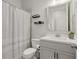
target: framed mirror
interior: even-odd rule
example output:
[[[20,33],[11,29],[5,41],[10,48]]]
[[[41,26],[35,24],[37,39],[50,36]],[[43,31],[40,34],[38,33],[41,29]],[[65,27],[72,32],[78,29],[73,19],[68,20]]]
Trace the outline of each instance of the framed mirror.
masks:
[[[76,6],[73,5],[77,3],[73,1],[75,0],[71,1],[73,0],[70,1],[66,3],[61,4],[52,6],[48,6],[50,7],[46,8],[47,10],[47,14],[48,24],[48,28],[50,32],[55,33],[67,33],[71,31],[76,32],[76,26],[75,28],[76,24],[76,13],[75,15],[76,11]],[[75,21],[74,19],[75,17]],[[74,11],[74,9],[75,9],[75,10]]]

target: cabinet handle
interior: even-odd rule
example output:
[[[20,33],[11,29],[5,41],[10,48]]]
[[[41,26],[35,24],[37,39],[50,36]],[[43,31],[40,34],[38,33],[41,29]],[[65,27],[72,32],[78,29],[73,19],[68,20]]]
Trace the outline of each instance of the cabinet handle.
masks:
[[[56,58],[56,52],[54,52],[54,59]]]
[[[58,56],[58,52],[54,52],[54,59],[58,59],[59,57]]]
[[[71,46],[71,48],[73,48],[77,49],[77,46]]]
[[[58,59],[58,51],[57,53],[57,59]]]

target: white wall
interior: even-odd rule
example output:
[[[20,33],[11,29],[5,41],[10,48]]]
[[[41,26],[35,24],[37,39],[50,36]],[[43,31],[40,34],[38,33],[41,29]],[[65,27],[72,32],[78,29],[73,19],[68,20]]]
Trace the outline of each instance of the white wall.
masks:
[[[34,9],[36,10],[32,10],[32,15],[39,14],[40,16],[40,18],[32,18],[32,38],[40,38],[42,36],[46,35],[48,33],[47,24],[46,13],[45,9]],[[34,22],[38,22],[36,21],[44,21],[44,24],[34,24]]]
[[[77,32],[77,0],[72,0],[70,6],[71,7],[70,10],[70,15],[71,13],[70,19],[72,20],[71,27],[71,31],[75,32],[76,34]]]
[[[32,14],[39,14],[41,17],[37,19],[32,19],[32,38],[38,38],[44,35],[46,35],[47,32],[48,34],[47,24],[46,13],[45,8],[51,5],[52,5],[53,1],[54,0],[22,0],[22,8],[30,12],[32,12]],[[40,20],[44,21],[44,24],[39,25],[35,25],[33,22],[38,21]]]

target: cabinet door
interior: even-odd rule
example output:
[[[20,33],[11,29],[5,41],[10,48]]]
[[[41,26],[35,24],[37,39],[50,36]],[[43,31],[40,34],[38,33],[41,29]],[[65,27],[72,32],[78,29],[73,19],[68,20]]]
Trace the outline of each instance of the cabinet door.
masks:
[[[70,54],[66,52],[58,52],[57,59],[76,59],[75,56],[75,55]]]
[[[54,52],[55,50],[43,47],[40,47],[40,59],[54,59]]]

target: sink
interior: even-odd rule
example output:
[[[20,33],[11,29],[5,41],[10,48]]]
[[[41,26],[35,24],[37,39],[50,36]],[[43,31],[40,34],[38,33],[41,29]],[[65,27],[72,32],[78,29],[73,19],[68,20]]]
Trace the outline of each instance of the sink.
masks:
[[[47,35],[39,39],[43,40],[41,41],[46,41],[55,42],[62,43],[66,44],[77,45],[77,40],[75,39],[70,39],[67,37],[61,36],[51,35]]]

